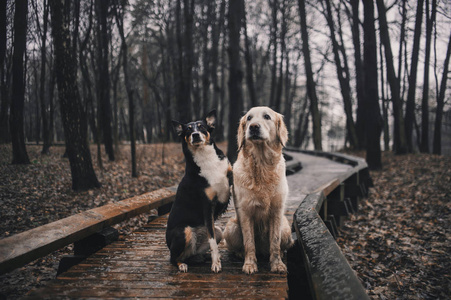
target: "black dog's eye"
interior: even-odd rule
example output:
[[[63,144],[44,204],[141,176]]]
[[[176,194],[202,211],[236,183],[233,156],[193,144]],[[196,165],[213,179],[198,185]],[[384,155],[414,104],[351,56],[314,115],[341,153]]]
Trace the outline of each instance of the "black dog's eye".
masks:
[[[267,114],[265,114],[264,117],[264,119],[269,120],[271,120],[271,117]]]
[[[249,121],[253,118],[252,117],[250,114],[247,118],[248,122]]]

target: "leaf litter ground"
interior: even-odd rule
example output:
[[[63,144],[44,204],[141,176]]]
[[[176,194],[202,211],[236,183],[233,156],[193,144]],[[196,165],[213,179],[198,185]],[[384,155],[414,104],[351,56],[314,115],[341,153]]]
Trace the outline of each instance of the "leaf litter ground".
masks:
[[[371,172],[375,187],[370,189],[369,197],[361,202],[360,210],[349,218],[341,229],[341,235],[337,241],[350,264],[357,274],[372,299],[448,299],[451,294],[451,172],[451,157],[425,154],[413,154],[397,156],[385,151],[383,155],[383,170]]]
[[[387,152],[383,154],[383,171],[370,172],[375,185],[370,191],[369,197],[361,202],[360,211],[349,218],[341,229],[337,242],[372,299],[446,299],[451,293],[451,216],[451,157],[420,154],[397,156]],[[0,239],[96,207],[178,183],[184,171],[183,155],[178,144],[154,144],[137,146],[139,178],[131,178],[129,146],[120,146],[116,162],[108,162],[103,151],[102,156],[103,170],[99,169],[95,155],[97,149],[92,146],[93,162],[98,177],[102,184],[101,188],[79,193],[71,191],[71,178],[68,160],[62,157],[65,147],[52,147],[50,156],[40,156],[41,146],[26,146],[32,163],[25,166],[11,166],[11,146],[0,144]],[[0,277],[0,299],[18,299],[31,289],[42,285],[55,277],[58,263],[63,255],[71,254],[71,245]],[[147,221],[150,213],[116,225],[121,234],[127,234]]]

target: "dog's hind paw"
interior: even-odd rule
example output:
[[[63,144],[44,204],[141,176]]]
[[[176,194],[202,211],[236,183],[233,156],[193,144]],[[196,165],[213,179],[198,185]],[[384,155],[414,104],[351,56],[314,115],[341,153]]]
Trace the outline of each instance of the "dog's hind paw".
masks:
[[[287,268],[285,264],[281,261],[276,261],[272,263],[271,264],[271,272],[276,273],[283,274],[287,273]]]
[[[188,270],[188,265],[184,263],[178,263],[178,268],[180,272],[182,272],[186,273]]]
[[[247,274],[253,274],[257,272],[258,270],[257,264],[254,262],[245,262],[245,264],[243,266],[243,272]]]
[[[220,272],[222,268],[220,260],[217,261],[212,263],[211,268],[211,270],[215,273],[216,273]]]

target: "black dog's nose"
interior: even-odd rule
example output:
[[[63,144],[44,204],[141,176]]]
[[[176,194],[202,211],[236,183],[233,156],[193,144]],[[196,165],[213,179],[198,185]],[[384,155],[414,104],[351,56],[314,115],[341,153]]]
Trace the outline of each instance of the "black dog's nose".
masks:
[[[192,140],[195,141],[199,141],[200,139],[200,134],[198,133],[193,133],[192,136]]]
[[[251,133],[258,133],[259,131],[260,125],[258,124],[253,124],[249,126],[249,129]]]

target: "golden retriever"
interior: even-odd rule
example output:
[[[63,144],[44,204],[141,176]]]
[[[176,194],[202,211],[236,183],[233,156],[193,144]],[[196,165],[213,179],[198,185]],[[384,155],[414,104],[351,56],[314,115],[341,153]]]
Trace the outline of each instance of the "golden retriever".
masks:
[[[241,118],[238,131],[238,157],[233,167],[233,194],[236,216],[228,221],[224,234],[228,249],[240,256],[244,256],[243,273],[252,274],[258,271],[257,262],[257,255],[269,257],[271,272],[286,273],[287,269],[282,260],[281,253],[293,245],[290,226],[284,214],[286,200],[288,193],[288,186],[285,171],[285,160],[282,154],[282,149],[288,139],[288,132],[282,115],[267,107],[253,107]]]

